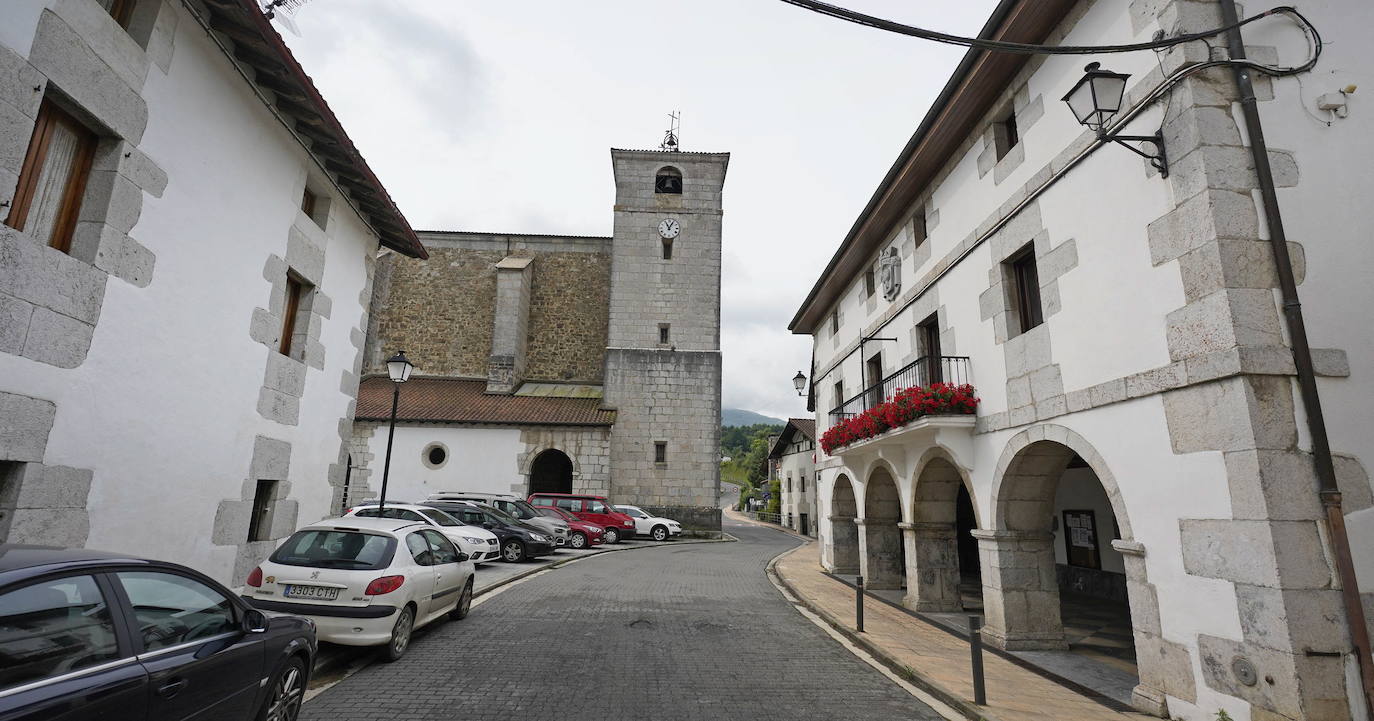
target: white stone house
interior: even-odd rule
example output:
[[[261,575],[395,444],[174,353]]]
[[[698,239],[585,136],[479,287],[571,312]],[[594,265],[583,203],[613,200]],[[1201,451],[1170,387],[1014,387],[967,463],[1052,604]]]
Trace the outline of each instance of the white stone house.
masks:
[[[938,380],[973,383],[982,401],[975,416],[932,416],[819,456],[822,563],[837,573],[856,573],[919,612],[982,612],[988,642],[1012,651],[1082,649],[1093,642],[1128,679],[1106,692],[1149,713],[1187,718],[1364,718],[1359,638],[1374,592],[1374,511],[1367,471],[1374,458],[1374,328],[1366,318],[1374,298],[1367,169],[1374,158],[1374,118],[1349,91],[1374,69],[1368,4],[1316,1],[1301,9],[1328,42],[1313,72],[1279,78],[1225,64],[1199,70],[1210,50],[1198,41],[1161,52],[1029,56],[971,50],[893,164],[789,326],[815,341],[811,391],[819,433],[904,387]],[[1191,0],[1004,1],[983,28],[982,37],[1056,45],[1116,45],[1220,27],[1229,3]],[[1147,136],[1162,128],[1169,174],[1082,126],[1060,99],[1083,77],[1089,60],[1130,77],[1115,132]],[[1278,15],[1243,26],[1243,53],[1264,66],[1301,66],[1312,56],[1310,38],[1291,16]],[[1211,39],[1211,61],[1239,58],[1241,48],[1222,36]],[[1115,639],[1084,629],[1089,617],[1123,624]],[[1286,254],[1302,305],[1281,289]],[[1289,319],[1300,313],[1312,351],[1306,353]],[[1304,395],[1315,386],[1321,412]]]
[[[102,548],[185,563],[228,583],[240,583],[248,570],[299,524],[328,516],[342,490],[374,259],[380,245],[423,258],[422,245],[253,0],[51,0],[0,5],[0,340],[0,540]]]
[[[816,456],[819,452],[816,443],[814,418],[790,418],[779,435],[770,445],[770,464],[780,484],[781,497],[780,506],[781,524],[807,535],[816,535],[816,484],[815,464]]]

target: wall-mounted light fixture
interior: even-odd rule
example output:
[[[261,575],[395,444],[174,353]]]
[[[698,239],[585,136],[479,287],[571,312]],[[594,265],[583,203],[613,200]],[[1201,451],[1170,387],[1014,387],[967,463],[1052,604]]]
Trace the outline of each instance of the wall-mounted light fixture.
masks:
[[[794,386],[799,396],[806,396],[804,390],[806,386],[807,378],[801,371],[798,371],[797,375],[792,378]]]
[[[1129,75],[1102,70],[1099,63],[1094,62],[1085,66],[1085,74],[1071,90],[1062,98],[1080,123],[1097,133],[1100,139],[1115,142],[1150,161],[1151,165],[1164,177],[1168,177],[1168,163],[1161,130],[1150,136],[1130,136],[1117,133],[1107,134],[1106,128],[1111,119],[1120,111],[1127,79]],[[1156,148],[1156,153],[1152,155],[1126,142],[1149,142]]]

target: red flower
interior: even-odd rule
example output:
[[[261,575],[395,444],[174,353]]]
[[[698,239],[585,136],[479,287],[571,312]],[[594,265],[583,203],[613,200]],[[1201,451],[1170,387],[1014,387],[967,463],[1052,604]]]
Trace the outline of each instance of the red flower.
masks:
[[[823,433],[820,440],[822,448],[827,454],[854,442],[876,436],[890,429],[903,426],[925,415],[948,414],[974,414],[980,401],[971,385],[965,384],[956,386],[944,383],[934,383],[924,387],[918,386],[899,390],[882,403],[841,421]]]

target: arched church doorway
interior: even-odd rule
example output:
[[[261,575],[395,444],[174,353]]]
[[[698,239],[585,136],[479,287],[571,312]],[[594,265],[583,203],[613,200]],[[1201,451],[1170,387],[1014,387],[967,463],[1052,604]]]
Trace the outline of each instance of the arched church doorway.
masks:
[[[864,517],[862,521],[862,573],[867,587],[877,590],[902,588],[905,584],[905,557],[901,530],[898,525],[901,520],[901,507],[895,480],[887,468],[880,466],[872,472],[865,486]]]
[[[851,482],[846,475],[840,474],[834,479],[829,520],[832,549],[832,571],[837,574],[856,574],[859,570],[859,552],[858,529],[854,522],[857,515],[857,505]]]
[[[993,643],[1012,650],[1066,649],[1089,658],[1122,674],[1121,689],[1112,695],[1128,695],[1139,678],[1127,580],[1127,557],[1112,544],[1130,530],[1119,496],[1110,495],[1098,472],[1072,448],[1055,441],[1035,441],[1018,450],[1009,463],[996,491],[997,530],[983,544],[996,562],[983,572],[984,597],[998,596],[1000,602],[988,604],[988,637]]]
[[[549,449],[540,453],[532,463],[529,479],[529,493],[571,493],[573,468],[571,459],[564,452],[554,449]]]
[[[937,455],[921,467],[914,488],[913,514],[908,551],[911,560],[905,606],[925,612],[954,612],[981,608],[980,566],[976,539],[970,533],[978,527],[973,505],[962,475],[947,458]]]

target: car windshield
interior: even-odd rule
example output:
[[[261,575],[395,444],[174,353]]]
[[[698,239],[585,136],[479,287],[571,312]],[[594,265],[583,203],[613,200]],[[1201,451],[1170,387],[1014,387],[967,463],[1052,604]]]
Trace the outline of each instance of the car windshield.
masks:
[[[375,570],[389,566],[395,546],[395,539],[389,536],[350,531],[310,529],[295,533],[273,553],[269,560],[275,563],[287,565],[358,570]]]
[[[548,510],[558,517],[568,521],[579,521],[579,518],[567,510],[560,508],[551,508],[546,510]]]
[[[502,510],[522,520],[526,520],[540,517],[540,514],[531,506],[527,502],[519,500],[504,500],[500,501],[503,507]]]
[[[614,509],[620,512],[633,517],[643,518],[647,515],[642,511],[636,508],[628,506],[615,506]]]
[[[353,515],[360,517],[396,519],[400,520],[419,521],[424,520],[420,514],[414,511],[407,509],[401,509],[393,507],[388,507],[381,509],[374,507],[366,507],[356,511]]]
[[[421,509],[419,512],[440,526],[448,527],[463,526],[463,523],[447,513],[437,509]]]
[[[518,520],[502,510],[489,506],[483,506],[482,510],[494,517],[499,521],[503,523],[510,524],[517,523]]]
[[[559,513],[557,509],[545,507],[542,507],[538,509],[542,516],[563,519],[564,517]]]

